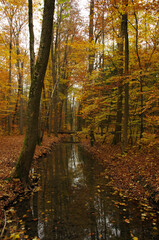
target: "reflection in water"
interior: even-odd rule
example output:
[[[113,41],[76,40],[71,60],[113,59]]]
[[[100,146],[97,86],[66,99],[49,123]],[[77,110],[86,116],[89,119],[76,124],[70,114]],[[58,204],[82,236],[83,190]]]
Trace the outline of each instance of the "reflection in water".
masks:
[[[41,239],[52,240],[83,240],[114,239],[126,240],[133,239],[134,236],[141,240],[145,240],[158,239],[159,235],[157,235],[157,227],[153,221],[153,213],[151,213],[151,219],[143,219],[143,215],[142,210],[131,201],[127,201],[116,195],[112,189],[110,189],[100,175],[100,170],[95,161],[88,156],[79,149],[78,145],[74,144],[59,144],[50,156],[39,162],[39,171],[41,175],[40,182],[41,190],[34,194],[30,200],[25,200],[17,209],[17,215],[25,221],[26,234],[32,239],[36,236]],[[28,216],[24,219],[24,215]]]

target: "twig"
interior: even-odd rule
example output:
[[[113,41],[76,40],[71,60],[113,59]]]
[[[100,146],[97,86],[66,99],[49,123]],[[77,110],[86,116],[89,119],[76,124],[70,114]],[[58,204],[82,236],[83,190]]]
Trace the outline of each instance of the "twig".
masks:
[[[6,227],[7,222],[6,215],[6,211],[4,209],[4,219],[5,217],[4,221],[4,225],[2,230],[0,238],[1,236],[1,239],[4,233],[4,231]]]

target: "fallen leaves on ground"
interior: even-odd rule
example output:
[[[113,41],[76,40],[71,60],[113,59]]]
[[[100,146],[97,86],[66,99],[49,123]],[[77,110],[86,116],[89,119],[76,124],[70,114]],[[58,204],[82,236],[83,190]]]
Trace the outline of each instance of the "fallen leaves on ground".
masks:
[[[108,185],[112,186],[115,190],[120,192],[123,196],[130,197],[143,201],[151,200],[158,204],[159,201],[159,150],[156,148],[143,148],[140,150],[136,147],[131,147],[126,155],[121,155],[121,150],[120,146],[115,146],[108,144],[103,144],[96,142],[94,146],[91,147],[88,139],[82,141],[82,144],[87,151],[105,167],[102,173],[105,177],[110,179]]]
[[[0,136],[0,167],[1,165],[0,172],[0,226],[4,216],[3,211],[4,206],[6,205],[14,199],[15,199],[17,195],[21,192],[23,188],[21,184],[20,180],[16,179],[10,180],[10,178],[11,174],[14,169],[16,163],[22,147],[24,139],[24,135],[19,135],[15,136]],[[38,159],[40,157],[44,154],[46,154],[51,151],[52,144],[58,142],[60,138],[59,138],[52,136],[48,137],[47,135],[44,135],[43,141],[41,145],[42,146],[36,146],[35,154],[34,155],[34,159]]]

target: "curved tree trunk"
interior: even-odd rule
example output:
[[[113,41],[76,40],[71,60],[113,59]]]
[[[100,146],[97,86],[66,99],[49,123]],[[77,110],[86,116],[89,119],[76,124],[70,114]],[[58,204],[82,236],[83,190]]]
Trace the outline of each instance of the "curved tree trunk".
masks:
[[[31,84],[27,112],[27,125],[25,138],[23,146],[18,160],[14,174],[14,177],[19,177],[24,183],[28,183],[28,178],[29,172],[33,157],[36,145],[38,129],[38,124],[39,110],[42,88],[45,74],[47,66],[49,55],[52,37],[53,21],[54,6],[55,0],[45,0],[44,5],[43,21],[42,26],[42,30],[39,50],[37,60],[35,66],[33,77]]]

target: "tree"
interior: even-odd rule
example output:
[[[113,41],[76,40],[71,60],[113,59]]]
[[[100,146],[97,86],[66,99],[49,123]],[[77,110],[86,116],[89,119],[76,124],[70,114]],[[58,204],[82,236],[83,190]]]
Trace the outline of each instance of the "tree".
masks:
[[[118,71],[119,76],[121,76],[121,81],[120,79],[118,89],[117,110],[116,120],[115,131],[113,140],[113,144],[117,144],[121,142],[122,123],[122,109],[123,89],[123,78],[122,80],[123,74],[123,53],[124,35],[124,15],[122,14],[121,20],[121,24],[119,37],[118,44],[118,49],[119,53],[118,53],[120,60],[119,58]]]
[[[28,0],[28,9],[29,21],[29,25],[30,41],[30,67],[31,75],[31,79],[32,81],[34,70],[35,60],[34,45],[34,38],[33,23],[33,11],[32,0]]]
[[[94,59],[95,56],[93,52],[92,54],[92,46],[91,46],[94,40],[93,32],[94,22],[94,0],[91,0],[90,3],[90,8],[89,23],[89,42],[90,46],[89,51],[89,68],[88,70],[89,76],[90,79],[93,71]],[[91,144],[93,146],[95,140],[93,126],[91,126],[90,133],[89,132]]]
[[[7,3],[3,0],[1,0],[1,2],[4,6],[4,13],[7,19],[9,26],[10,33],[9,38],[9,81],[8,86],[9,84],[8,99],[9,110],[8,119],[8,133],[10,136],[11,130],[11,90],[12,74],[12,52],[13,30],[13,20],[16,13],[17,8],[14,8],[15,6],[14,2],[12,0]]]
[[[23,146],[16,166],[13,176],[20,178],[23,183],[28,184],[28,177],[36,145],[37,138],[38,132],[38,122],[40,103],[42,89],[46,70],[49,57],[51,43],[52,35],[53,23],[53,19],[55,0],[45,0],[44,3],[43,19],[42,26],[42,30],[40,42],[39,50],[36,63],[30,88],[29,98],[27,110],[27,122],[25,138]]]
[[[128,130],[129,112],[129,83],[127,82],[124,85],[125,99],[124,97],[125,102],[124,103],[124,126],[123,135],[122,152],[124,152],[126,150],[128,138]],[[128,5],[128,0],[123,0],[123,4],[125,5],[125,12],[123,16],[124,31],[125,45],[125,78],[126,78],[125,80],[127,81],[127,77],[129,70],[129,46],[128,29],[128,16],[126,8]]]
[[[4,42],[4,46],[10,54],[5,54],[6,58],[6,62],[8,62],[8,73],[9,77],[8,82],[8,94],[7,98],[8,102],[8,107],[7,111],[8,115],[8,133],[9,135],[15,126],[16,117],[18,116],[18,111],[20,107],[19,115],[20,123],[20,130],[21,135],[23,131],[23,120],[22,116],[23,104],[23,97],[22,99],[23,91],[22,77],[23,63],[24,59],[23,58],[23,54],[24,52],[21,47],[21,40],[20,36],[25,26],[27,21],[26,12],[27,9],[26,4],[26,0],[22,0],[20,5],[17,1],[9,0],[8,1],[0,0],[2,8],[0,13],[2,14],[1,19],[1,23],[2,29],[1,36]],[[17,86],[18,91],[14,90]],[[17,75],[17,83],[15,81]],[[24,45],[23,48],[24,50]],[[14,105],[15,102],[15,107]]]
[[[51,52],[51,57],[49,63],[50,69],[52,69],[52,91],[49,90],[49,86],[45,83],[46,90],[47,100],[45,100],[49,102],[46,115],[45,122],[48,122],[47,127],[49,124],[49,134],[52,128],[56,136],[58,132],[68,129],[70,127],[68,119],[69,113],[68,109],[70,102],[71,98],[69,94],[72,90],[71,86],[75,83],[71,81],[73,73],[77,67],[72,63],[74,63],[71,55],[73,52],[74,46],[73,48],[72,44],[77,42],[77,38],[80,34],[77,29],[80,24],[79,9],[78,11],[77,3],[73,0],[63,2],[59,1],[57,7],[57,12],[56,10],[57,15],[54,21],[55,22],[54,27],[54,36],[52,41]],[[49,67],[47,72],[49,73]],[[49,76],[46,78],[49,79]],[[75,79],[72,80],[75,81]]]

